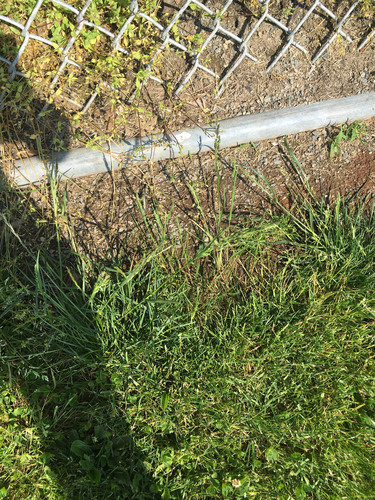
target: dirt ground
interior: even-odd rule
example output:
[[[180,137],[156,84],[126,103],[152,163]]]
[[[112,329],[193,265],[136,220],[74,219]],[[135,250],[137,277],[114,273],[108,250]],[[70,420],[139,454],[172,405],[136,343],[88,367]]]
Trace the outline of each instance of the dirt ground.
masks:
[[[51,113],[38,122],[43,132],[42,145],[47,150],[53,148],[53,139],[56,135],[57,123],[61,123],[58,135],[64,148],[77,148],[96,137],[113,136],[120,139],[188,128],[215,120],[299,105],[375,91],[375,37],[358,53],[358,46],[375,27],[373,17],[365,18],[359,7],[344,25],[344,31],[352,38],[352,44],[339,35],[321,58],[312,66],[312,59],[335,32],[335,23],[318,7],[295,35],[295,41],[307,49],[307,55],[292,45],[267,75],[266,70],[288,41],[285,32],[270,21],[263,21],[248,43],[249,53],[257,58],[256,62],[245,57],[225,83],[223,93],[215,100],[219,80],[198,67],[186,87],[173,99],[172,94],[194,61],[189,55],[178,53],[175,49],[166,50],[155,65],[153,74],[170,84],[170,90],[150,79],[146,81],[140,97],[127,104],[127,100],[132,93],[131,86],[120,93],[120,100],[113,108],[105,89],[95,100],[78,126],[70,117],[79,110],[63,99],[65,98],[84,103],[93,92],[93,82],[85,89],[84,70],[72,84],[66,84],[61,95],[54,99],[59,111],[50,106]],[[241,54],[239,45],[233,37],[218,32],[199,55],[200,64],[216,74],[220,78],[225,77],[237,63]],[[235,1],[230,5],[220,24],[231,33],[243,39],[258,22],[260,11],[256,2],[248,0]],[[181,43],[192,44],[192,49],[199,47],[211,34],[216,21],[198,10],[188,8],[181,17],[177,25]],[[269,13],[291,29],[295,27],[311,5],[310,1],[278,0],[270,3]],[[166,24],[183,5],[182,0],[160,2],[158,16]],[[27,54],[20,61],[20,69],[25,70],[46,47],[36,40],[32,40]],[[325,0],[324,4],[341,17],[352,3],[348,0]],[[18,149],[25,148],[29,155],[37,154],[36,142],[25,136],[20,138]],[[30,28],[32,34],[49,37],[45,24],[35,21]],[[225,5],[221,0],[206,0],[204,4],[216,13]],[[83,58],[77,41],[69,53],[70,59]],[[127,68],[126,78],[130,82],[134,81],[136,69]],[[62,84],[68,77],[73,68],[67,67],[61,77]],[[29,123],[25,123],[29,136],[35,134]],[[98,51],[106,52],[107,48],[105,39]],[[39,88],[34,91],[42,96],[44,90]],[[15,38],[13,33],[0,36]],[[199,36],[199,42],[193,42],[195,36]]]
[[[257,63],[245,58],[226,81],[224,92],[216,100],[215,95],[219,81],[198,68],[182,92],[172,99],[161,85],[150,80],[145,84],[140,102],[134,103],[145,111],[130,114],[126,124],[118,125],[116,132],[120,138],[140,136],[166,131],[174,131],[217,120],[304,104],[375,91],[375,37],[361,53],[356,49],[369,31],[369,22],[359,15],[351,18],[345,25],[345,31],[353,38],[351,44],[339,36],[314,66],[311,62],[313,57],[334,32],[331,21],[318,8],[296,35],[296,41],[308,49],[307,56],[293,45],[267,75],[266,70],[287,42],[285,33],[271,22],[264,21],[249,41],[249,52],[257,58]],[[239,57],[238,47],[231,38],[218,33],[200,55],[200,61],[222,79],[234,65]],[[224,27],[243,39],[258,20],[244,2],[233,2],[222,22]],[[107,103],[99,101],[94,109],[88,111],[85,137],[112,132],[114,122],[121,112],[118,108],[110,111]],[[173,89],[177,88],[183,74],[189,67],[189,60],[172,51],[165,53],[160,64],[156,69],[156,75],[172,84]],[[307,10],[293,0],[271,3],[270,14],[292,28],[296,25]],[[196,12],[187,11],[178,27],[182,37],[196,32],[206,39],[213,29],[213,21],[199,16]],[[173,15],[180,6],[180,2],[170,2],[163,9]],[[337,13],[345,12],[350,2],[341,2],[337,8],[331,7]],[[206,5],[213,10],[218,9],[217,2],[209,1]],[[70,140],[70,147],[78,147],[79,142]],[[288,17],[282,13],[292,11]],[[81,128],[74,131],[82,134]]]
[[[78,148],[86,140],[95,136],[112,133],[115,127],[119,138],[141,136],[166,130],[175,131],[216,120],[375,91],[375,36],[361,53],[357,51],[358,45],[373,27],[373,20],[365,20],[360,14],[351,17],[344,27],[353,40],[351,44],[339,37],[314,67],[310,61],[332,33],[332,24],[322,12],[318,11],[304,24],[295,39],[309,50],[308,56],[292,46],[267,75],[266,69],[287,41],[284,33],[272,23],[264,22],[253,37],[248,49],[259,61],[244,60],[230,77],[224,91],[218,99],[214,98],[217,81],[202,70],[197,70],[189,84],[174,100],[161,85],[149,80],[142,91],[143,112],[130,113],[128,122],[116,128],[115,121],[121,110],[111,110],[104,97],[98,98],[87,114],[84,126],[74,127],[61,110],[55,110],[40,121],[38,126],[43,130],[43,147],[51,149],[59,121],[59,138],[65,148]],[[219,197],[225,209],[229,210],[232,193],[234,164],[239,167],[235,189],[234,210],[235,217],[251,213],[262,215],[269,207],[267,198],[257,184],[264,176],[281,201],[288,206],[288,187],[298,180],[282,137],[234,149],[221,150],[217,164],[212,153],[123,169],[115,174],[104,174],[73,180],[67,187],[67,209],[81,250],[95,258],[117,254],[137,224],[141,222],[140,206],[148,220],[155,228],[154,202],[164,217],[173,206],[168,230],[174,232],[190,228],[214,227]],[[291,136],[288,141],[317,196],[331,197],[361,188],[370,201],[375,195],[375,120],[369,120],[364,141],[340,142],[341,154],[330,157],[331,138],[339,131],[338,126]],[[200,58],[209,68],[222,78],[237,60],[238,48],[226,35],[217,35]],[[222,22],[227,29],[243,38],[257,21],[250,4],[246,2],[233,2]],[[310,4],[285,0],[272,3],[271,14],[293,29]],[[198,32],[204,39],[209,35],[213,20],[205,18],[195,11],[186,11],[178,27],[182,38]],[[13,134],[11,156],[17,157],[23,148],[29,156],[37,155],[37,144],[22,132],[34,133],[30,119],[21,118],[17,135]],[[177,54],[166,53],[158,75],[176,86],[187,67],[186,60]],[[28,237],[26,228],[20,221],[19,228],[28,245],[36,238],[48,245],[50,229],[42,225]],[[42,221],[45,202],[39,191],[30,194]],[[165,12],[175,13],[182,5],[181,0],[161,4]],[[348,7],[349,1],[327,2],[338,15]],[[212,9],[219,8],[218,2],[210,1],[206,4]],[[78,134],[79,140],[73,139],[73,133]]]
[[[115,172],[80,178],[61,186],[61,199],[65,188],[67,196],[67,212],[77,240],[79,250],[93,258],[116,257],[128,240],[137,225],[144,227],[142,210],[150,228],[158,233],[156,220],[154,215],[156,206],[162,221],[171,213],[167,231],[176,234],[186,230],[208,228],[214,235],[219,199],[225,214],[229,213],[233,190],[233,172],[238,168],[238,174],[234,192],[233,217],[240,218],[247,215],[263,216],[270,208],[267,197],[260,187],[265,178],[279,200],[285,207],[289,207],[289,189],[298,186],[301,175],[305,175],[317,198],[325,198],[327,202],[339,194],[346,195],[361,189],[362,196],[371,203],[375,196],[375,119],[367,121],[367,135],[362,137],[364,141],[340,141],[341,154],[330,157],[331,137],[339,131],[338,127],[293,135],[288,137],[289,144],[301,164],[303,173],[296,171],[291,162],[283,138],[220,151],[217,166],[213,154],[209,153],[146,165],[128,168]],[[48,245],[48,239],[53,230],[41,224],[36,242]],[[39,191],[35,191],[30,194],[41,217],[45,203]],[[52,255],[57,251],[52,245],[49,250]],[[24,237],[27,244],[31,242],[25,233]]]

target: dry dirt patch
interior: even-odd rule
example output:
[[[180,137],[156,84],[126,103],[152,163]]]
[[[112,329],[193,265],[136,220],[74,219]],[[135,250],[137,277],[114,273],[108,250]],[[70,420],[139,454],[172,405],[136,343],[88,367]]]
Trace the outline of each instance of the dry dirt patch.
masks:
[[[95,258],[101,258],[106,255],[117,255],[137,226],[144,227],[144,221],[141,214],[142,209],[148,222],[157,234],[156,222],[153,214],[156,206],[162,219],[172,210],[168,230],[172,233],[206,227],[214,232],[219,200],[225,212],[229,213],[233,186],[233,171],[236,164],[238,168],[233,211],[235,218],[249,214],[263,216],[270,206],[267,197],[259,187],[264,177],[281,202],[288,207],[288,189],[299,184],[299,175],[291,163],[283,138],[240,148],[225,149],[219,152],[217,166],[212,152],[186,158],[130,167],[116,172],[81,178],[67,184],[67,206],[70,219],[81,251]],[[367,122],[368,134],[364,143],[358,141],[340,143],[341,155],[330,158],[330,145],[329,134],[337,133],[338,129],[322,130],[304,133],[288,137],[289,144],[299,161],[310,185],[318,198],[325,197],[328,201],[338,195],[347,195],[361,188],[361,192],[370,202],[375,196],[375,119]],[[40,210],[44,203],[38,194],[34,193],[34,201]],[[47,234],[40,232],[40,237],[47,238]],[[134,248],[138,243],[133,241]]]

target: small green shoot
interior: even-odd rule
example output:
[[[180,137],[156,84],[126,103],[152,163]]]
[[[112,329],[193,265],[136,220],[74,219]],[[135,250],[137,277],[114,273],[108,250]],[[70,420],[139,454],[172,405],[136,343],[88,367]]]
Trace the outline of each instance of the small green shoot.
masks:
[[[331,143],[330,156],[332,158],[336,152],[339,156],[341,154],[341,150],[339,144],[343,140],[352,142],[357,139],[362,142],[366,142],[360,137],[366,135],[367,127],[366,123],[361,124],[358,120],[346,128],[344,124],[340,127],[340,131],[331,139]]]

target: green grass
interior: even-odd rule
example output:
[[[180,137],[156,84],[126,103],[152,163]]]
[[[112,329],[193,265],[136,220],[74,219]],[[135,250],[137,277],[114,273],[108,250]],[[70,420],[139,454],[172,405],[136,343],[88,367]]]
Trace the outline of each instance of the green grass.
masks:
[[[158,499],[252,498],[257,499],[349,499],[374,497],[375,367],[374,363],[375,273],[375,221],[373,212],[359,199],[338,198],[330,204],[314,198],[307,182],[290,192],[296,203],[290,211],[283,210],[271,190],[268,194],[274,205],[272,213],[261,219],[219,215],[216,230],[200,235],[180,235],[178,243],[168,236],[168,225],[154,209],[160,229],[142,240],[143,253],[134,261],[128,260],[124,241],[124,257],[106,262],[92,262],[82,255],[54,261],[48,255],[22,246],[7,223],[3,222],[3,257],[0,273],[0,339],[3,343],[0,365],[0,496],[15,499]],[[300,167],[291,153],[295,168]]]
[[[367,135],[367,127],[366,123],[362,124],[358,121],[356,121],[349,126],[342,125],[338,133],[334,135],[331,139],[330,157],[332,158],[336,152],[340,157],[341,151],[339,143],[343,140],[352,142],[357,139],[364,143],[365,141],[362,137]]]

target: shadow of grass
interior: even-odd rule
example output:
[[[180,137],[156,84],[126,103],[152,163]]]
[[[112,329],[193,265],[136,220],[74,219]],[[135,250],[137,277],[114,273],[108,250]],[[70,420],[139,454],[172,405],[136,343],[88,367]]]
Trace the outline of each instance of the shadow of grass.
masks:
[[[143,462],[146,455],[134,444],[128,419],[116,409],[116,396],[111,378],[104,368],[104,356],[98,336],[99,328],[80,290],[82,263],[72,249],[70,239],[59,238],[56,224],[62,220],[63,214],[55,212],[50,187],[43,185],[19,191],[7,184],[6,175],[14,158],[23,158],[69,146],[72,139],[70,123],[66,115],[52,104],[43,116],[39,115],[46,103],[35,93],[31,83],[19,76],[7,87],[9,65],[5,61],[20,48],[12,36],[0,34],[1,55],[0,68],[4,86],[4,106],[1,112],[1,164],[3,177],[0,195],[0,350],[0,495],[10,498],[77,498],[81,499],[156,498],[160,496]]]

